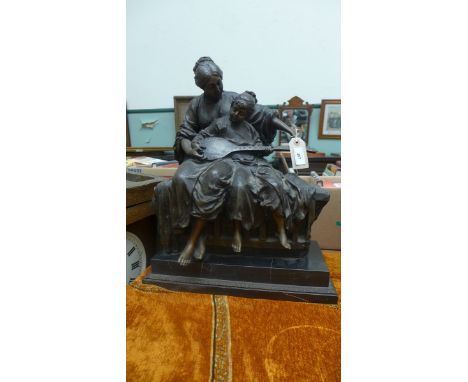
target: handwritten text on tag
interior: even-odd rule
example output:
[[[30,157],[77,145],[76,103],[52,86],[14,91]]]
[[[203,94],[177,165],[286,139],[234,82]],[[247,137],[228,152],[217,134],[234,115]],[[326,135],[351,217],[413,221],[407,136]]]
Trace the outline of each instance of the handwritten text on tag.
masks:
[[[298,137],[294,137],[290,140],[289,144],[291,156],[292,165],[293,169],[301,169],[308,168],[309,166],[307,153],[306,146],[304,141]]]

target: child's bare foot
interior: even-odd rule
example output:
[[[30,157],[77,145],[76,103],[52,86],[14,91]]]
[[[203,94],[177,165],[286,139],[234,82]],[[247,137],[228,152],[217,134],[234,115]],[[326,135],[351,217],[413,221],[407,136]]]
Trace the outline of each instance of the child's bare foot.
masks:
[[[234,233],[234,239],[233,237],[232,247],[234,251],[234,252],[239,253],[241,252],[242,244],[242,239],[241,235],[240,230],[236,230]]]
[[[280,242],[283,247],[287,249],[291,249],[291,245],[289,244],[285,230],[284,218],[280,215],[276,213],[273,214],[273,215],[277,228]]]
[[[205,240],[206,238],[204,234],[201,234],[199,238],[195,247],[194,253],[193,254],[193,258],[197,260],[202,260],[204,256],[206,248],[205,244]]]
[[[284,230],[282,230],[279,234],[279,236],[280,242],[283,247],[287,249],[291,249],[291,246],[288,241],[287,236]]]
[[[184,249],[178,259],[178,261],[181,266],[185,266],[189,264],[191,261],[191,259],[194,248],[193,244],[189,242]]]

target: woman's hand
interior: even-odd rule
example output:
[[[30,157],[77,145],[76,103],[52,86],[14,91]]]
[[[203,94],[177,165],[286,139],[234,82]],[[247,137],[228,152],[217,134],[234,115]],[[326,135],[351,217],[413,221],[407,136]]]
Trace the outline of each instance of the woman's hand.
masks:
[[[186,155],[201,159],[203,158],[203,149],[201,145],[196,142],[191,142],[191,141],[187,139],[183,139],[181,142],[181,146]]]
[[[196,141],[192,141],[191,144],[190,152],[188,154],[196,158],[201,159],[203,158],[204,147],[198,142]]]
[[[185,154],[189,155],[192,150],[191,145],[191,141],[185,138],[181,140],[181,146]]]
[[[191,150],[188,154],[188,155],[193,157],[197,159],[202,159],[204,158],[203,154],[201,154],[197,151],[195,150]]]

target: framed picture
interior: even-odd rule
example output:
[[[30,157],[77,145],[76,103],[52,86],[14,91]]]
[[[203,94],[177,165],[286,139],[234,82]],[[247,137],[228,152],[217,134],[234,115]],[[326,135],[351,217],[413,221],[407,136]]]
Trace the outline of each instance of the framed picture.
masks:
[[[195,96],[174,96],[174,107],[175,125],[176,133],[180,128],[185,116],[185,114],[189,106],[191,101]]]
[[[321,103],[321,107],[319,127],[318,136],[319,139],[341,139],[341,99],[324,99]]]

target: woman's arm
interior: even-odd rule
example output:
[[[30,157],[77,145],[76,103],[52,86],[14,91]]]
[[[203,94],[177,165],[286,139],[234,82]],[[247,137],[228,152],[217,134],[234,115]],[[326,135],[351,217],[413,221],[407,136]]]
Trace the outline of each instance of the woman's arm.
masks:
[[[191,141],[189,139],[183,138],[182,138],[180,142],[181,146],[183,150],[186,154],[190,154],[192,149],[191,146]]]
[[[207,127],[199,132],[192,140],[189,144],[191,152],[189,154],[198,158],[203,158],[203,152],[204,148],[202,144],[203,139],[209,137],[214,137],[219,136],[219,130],[216,119]]]

